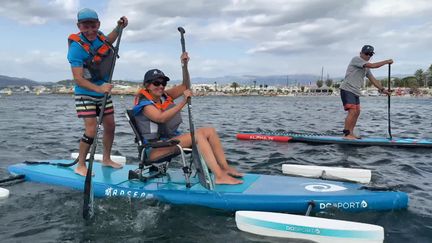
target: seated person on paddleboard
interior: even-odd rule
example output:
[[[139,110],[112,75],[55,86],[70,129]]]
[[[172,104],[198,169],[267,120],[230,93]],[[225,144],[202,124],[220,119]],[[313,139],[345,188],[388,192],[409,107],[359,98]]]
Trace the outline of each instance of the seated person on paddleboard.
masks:
[[[133,109],[138,128],[145,141],[154,141],[171,139],[178,140],[183,148],[191,148],[192,142],[190,133],[179,134],[177,130],[182,121],[181,116],[181,110],[187,103],[187,98],[192,96],[192,91],[188,89],[184,80],[182,84],[169,89],[165,90],[165,86],[170,79],[161,71],[157,69],[153,69],[146,72],[143,83],[143,88],[140,89],[135,100],[135,105]],[[244,182],[234,177],[240,177],[244,174],[238,172],[236,169],[228,165],[220,139],[215,129],[210,127],[196,129],[195,135],[199,150],[208,166],[215,176],[215,184],[239,184]],[[151,159],[157,158],[169,153],[174,148],[152,148],[149,154]],[[181,56],[182,63],[186,63],[190,60],[186,51]],[[177,104],[172,101],[183,95],[183,100]]]
[[[369,61],[374,54],[374,48],[369,45],[364,45],[359,56],[354,57],[349,64],[346,73],[344,80],[340,88],[340,94],[344,108],[348,113],[346,118],[343,132],[346,139],[360,139],[353,132],[360,114],[360,103],[359,96],[361,95],[360,90],[364,82],[364,77],[366,76],[374,86],[378,88],[380,92],[389,95],[391,91],[386,90],[373,75],[370,70],[371,69],[382,67],[384,65],[393,63],[393,59],[390,59],[374,63],[370,63]]]

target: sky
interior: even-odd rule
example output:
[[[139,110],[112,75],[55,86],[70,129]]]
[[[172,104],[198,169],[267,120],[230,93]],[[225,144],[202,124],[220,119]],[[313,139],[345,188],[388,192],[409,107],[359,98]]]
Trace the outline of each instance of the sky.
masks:
[[[76,14],[82,8],[92,8],[98,13],[102,31],[107,34],[113,29],[121,16],[128,16],[129,24],[123,35],[113,79],[141,80],[148,69],[157,68],[173,79],[181,79],[180,57],[181,52],[180,37],[177,27],[182,26],[186,31],[186,48],[190,56],[189,70],[192,77],[207,77],[211,78],[227,76],[256,75],[260,76],[275,75],[306,74],[321,75],[321,68],[328,77],[343,77],[351,57],[358,55],[362,46],[368,44],[375,47],[375,54],[370,62],[393,58],[392,72],[396,74],[413,74],[418,68],[427,69],[432,63],[432,1],[426,0],[208,0],[123,0],[119,1],[77,0],[0,0],[0,75],[28,78],[38,81],[51,82],[73,78],[67,58],[67,38],[69,34],[78,32]],[[377,76],[386,76],[387,68],[383,67],[372,71]]]

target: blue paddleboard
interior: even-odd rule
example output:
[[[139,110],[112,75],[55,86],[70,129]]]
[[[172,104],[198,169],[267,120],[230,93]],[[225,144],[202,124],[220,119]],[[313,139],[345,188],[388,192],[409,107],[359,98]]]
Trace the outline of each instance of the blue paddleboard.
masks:
[[[291,137],[290,141],[295,142],[300,142],[322,144],[341,144],[361,146],[389,146],[412,147],[432,147],[432,140],[430,139],[397,138],[393,137],[392,139],[381,137],[363,137],[360,139],[346,139],[342,136],[328,135],[301,133],[279,132],[267,132],[265,133],[242,133],[245,134],[251,134],[269,136],[282,136]]]
[[[297,213],[305,213],[309,202],[314,201],[315,205],[314,212],[321,211],[335,207],[341,210],[353,212],[390,210],[407,208],[408,202],[408,197],[406,193],[397,191],[372,191],[361,188],[362,184],[286,176],[276,176],[256,174],[246,174],[243,178],[244,183],[239,185],[216,185],[213,191],[208,190],[201,186],[196,176],[191,178],[191,188],[185,187],[185,179],[181,169],[168,168],[168,176],[151,179],[146,182],[142,182],[138,180],[128,180],[128,171],[136,169],[137,165],[125,165],[121,170],[103,166],[96,161],[92,167],[95,174],[92,180],[95,197],[111,197],[152,198],[165,202],[175,204],[196,205],[233,211],[244,210],[275,211]],[[74,173],[74,167],[62,167],[50,165],[28,165],[23,163],[8,166],[9,173],[25,175],[26,180],[71,188],[83,191],[85,178]],[[68,163],[73,162],[68,160],[53,160],[52,163]]]

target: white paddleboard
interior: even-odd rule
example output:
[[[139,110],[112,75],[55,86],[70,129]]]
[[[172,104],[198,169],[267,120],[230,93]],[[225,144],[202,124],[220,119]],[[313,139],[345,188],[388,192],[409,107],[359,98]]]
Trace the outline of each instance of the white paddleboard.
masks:
[[[9,190],[4,188],[1,188],[0,186],[0,199],[8,198],[9,196]]]
[[[113,161],[123,165],[127,164],[126,163],[126,157],[122,156],[111,155],[111,158]],[[95,154],[94,157],[95,160],[101,161],[103,157],[103,155],[101,154]],[[71,153],[71,158],[74,159],[78,158],[79,153]],[[89,155],[88,153],[86,159],[89,159]]]
[[[309,240],[322,243],[358,243],[362,242],[375,243],[382,243],[384,240],[384,229],[380,226],[369,224],[347,221],[288,214],[266,212],[252,211],[237,211],[235,218],[237,226],[240,230],[251,233],[261,235],[274,237],[291,238]]]
[[[371,171],[366,169],[356,169],[337,167],[315,166],[306,165],[286,164],[282,164],[282,172],[285,174],[297,176],[307,177],[328,179],[335,180],[346,180],[360,183],[364,183],[366,184],[370,182],[371,178]]]

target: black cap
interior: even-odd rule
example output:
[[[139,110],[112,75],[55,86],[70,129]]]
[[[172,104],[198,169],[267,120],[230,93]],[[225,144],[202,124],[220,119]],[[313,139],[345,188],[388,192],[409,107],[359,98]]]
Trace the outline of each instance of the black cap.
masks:
[[[166,81],[168,81],[170,80],[169,77],[165,76],[165,75],[161,70],[157,69],[152,69],[148,71],[147,71],[144,77],[144,78],[143,82],[146,83],[160,78]]]
[[[362,53],[367,54],[375,54],[374,52],[374,48],[370,45],[364,45],[361,50]]]

